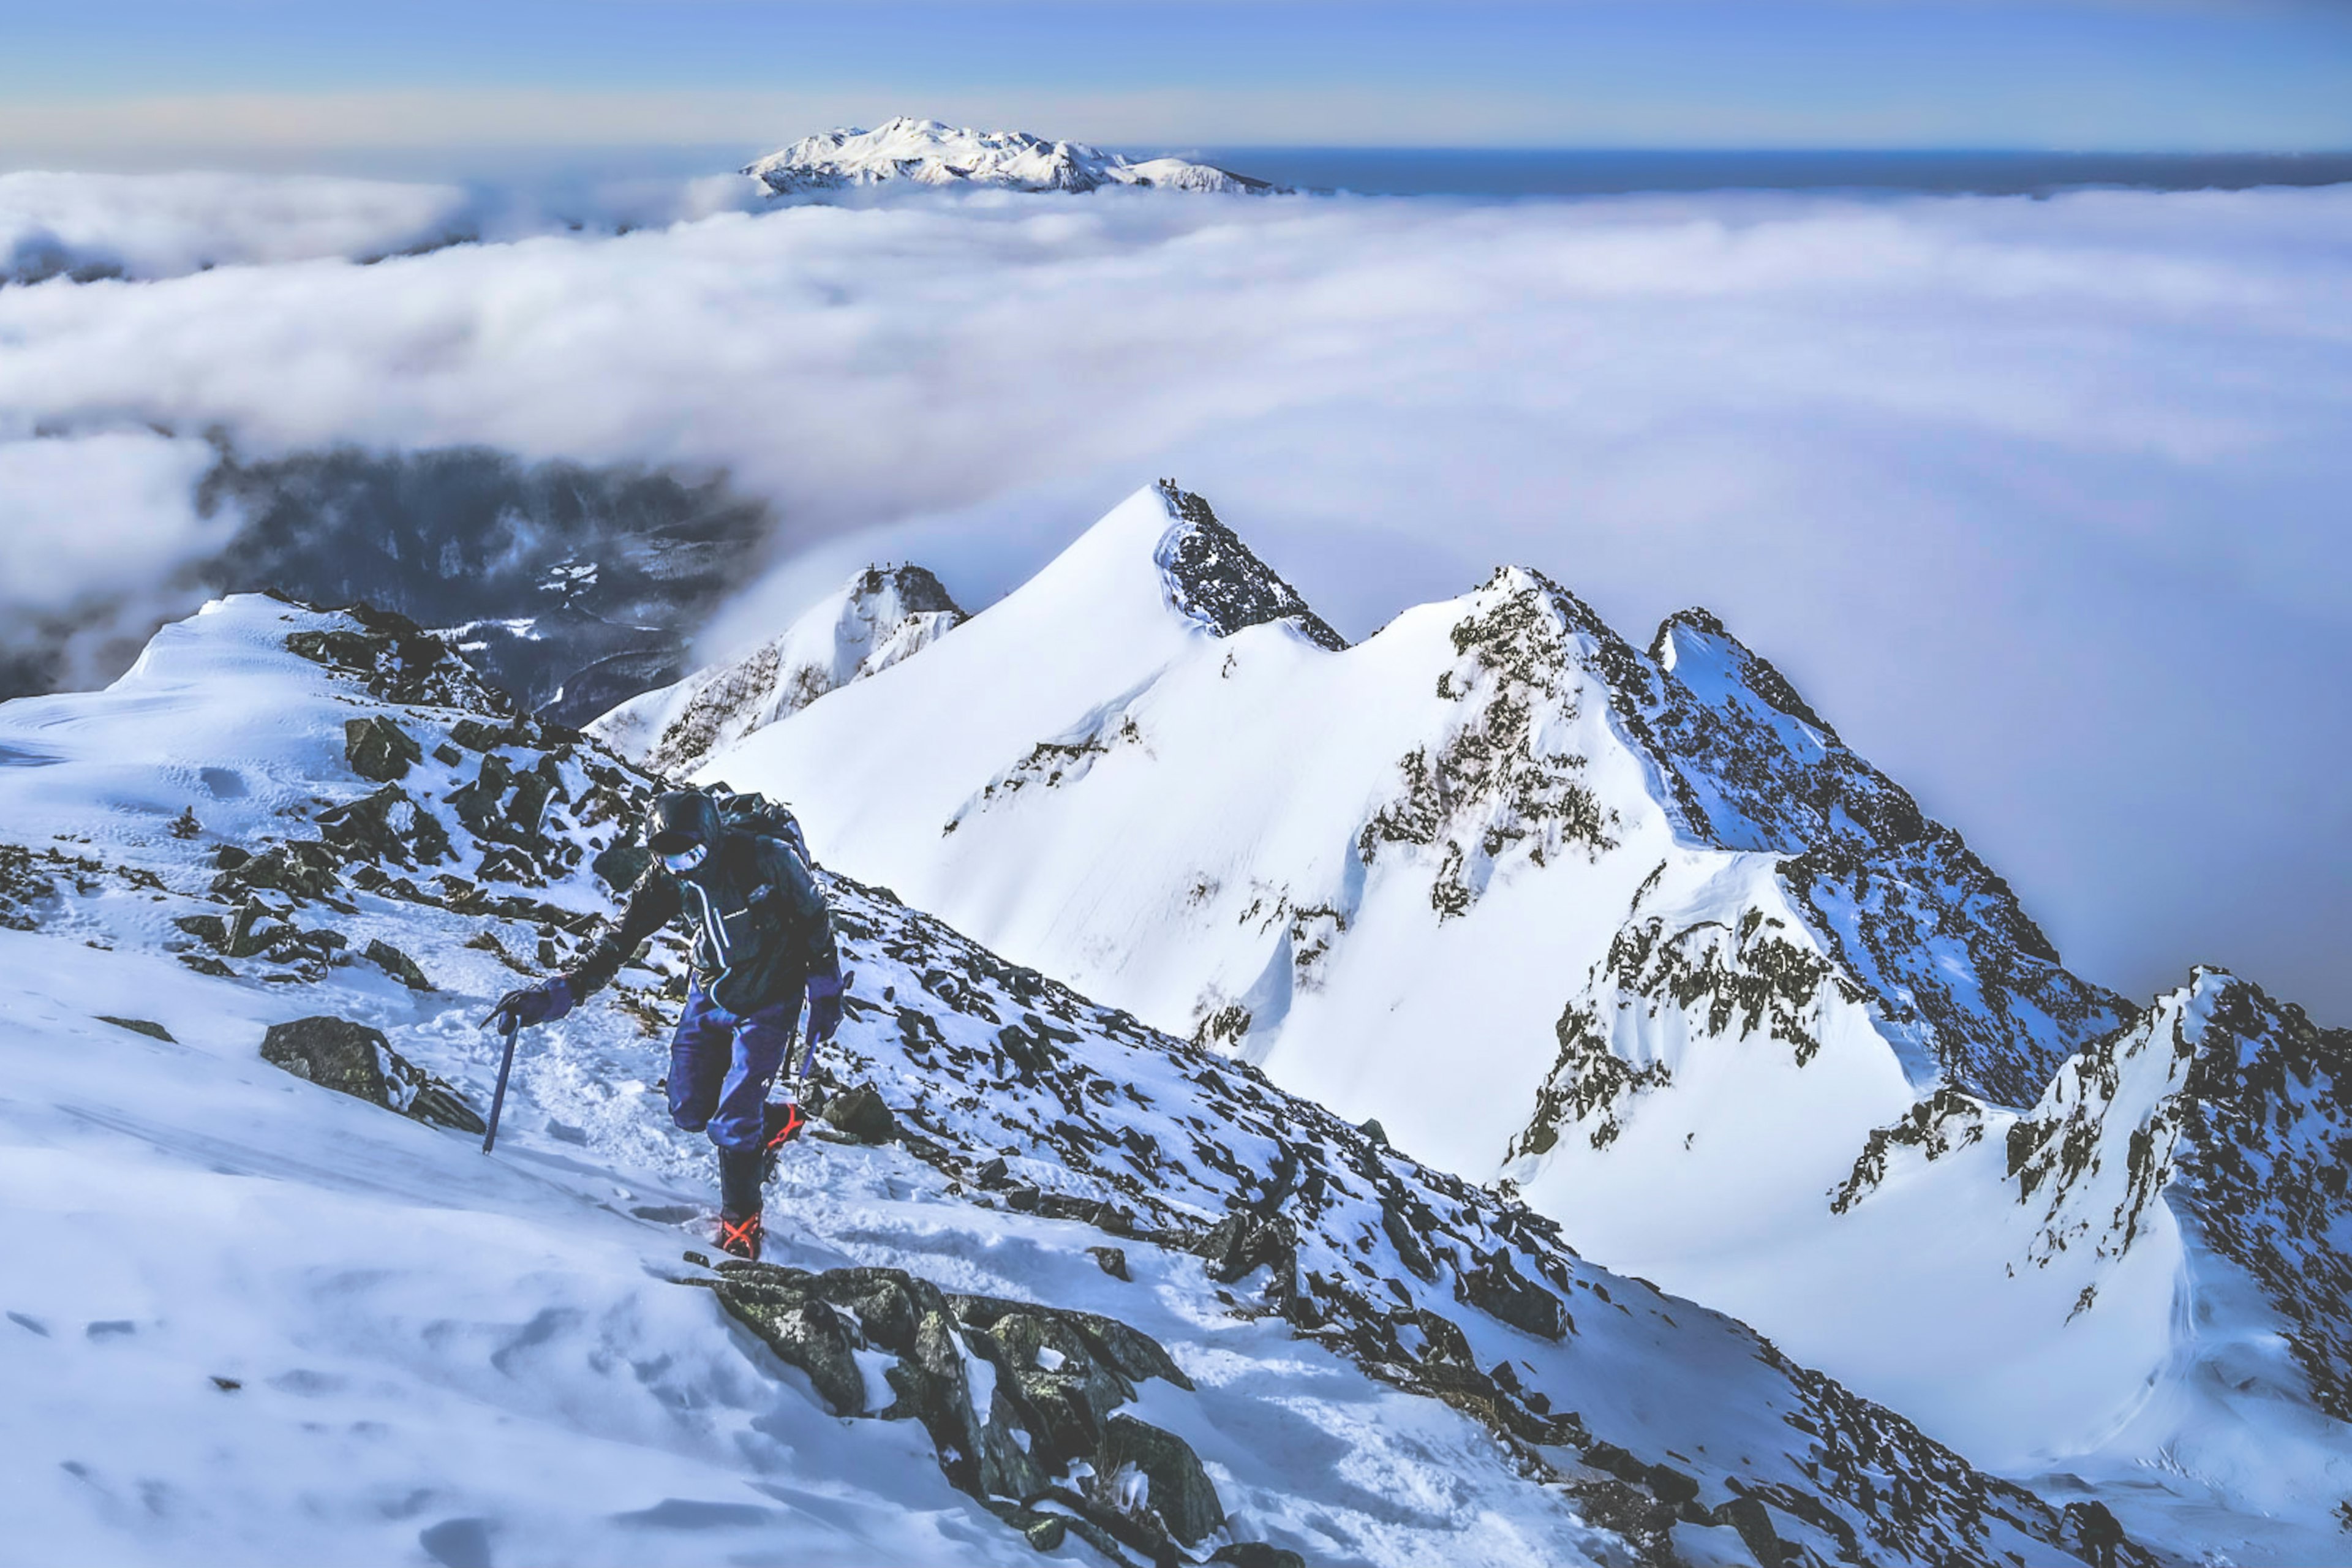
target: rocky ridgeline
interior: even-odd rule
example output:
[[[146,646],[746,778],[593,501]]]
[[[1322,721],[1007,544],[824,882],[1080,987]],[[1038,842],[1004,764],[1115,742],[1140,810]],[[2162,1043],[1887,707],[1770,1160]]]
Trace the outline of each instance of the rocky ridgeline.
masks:
[[[2027,1490],[1980,1473],[1896,1416],[1795,1365],[1745,1327],[1582,1263],[1547,1220],[1507,1198],[1426,1168],[1237,1064],[1158,1033],[989,952],[881,890],[827,877],[847,963],[859,975],[839,1042],[820,1068],[829,1135],[894,1146],[946,1176],[946,1199],[1056,1220],[1116,1278],[1139,1247],[1196,1257],[1215,1300],[1236,1317],[1276,1319],[1393,1386],[1444,1402],[1483,1424],[1533,1479],[1559,1488],[1634,1561],[1669,1564],[1692,1530],[1735,1539],[1761,1563],[2005,1563],[2066,1548],[2074,1524]],[[191,967],[292,984],[366,961],[418,987],[463,944],[522,974],[560,967],[643,862],[626,841],[653,784],[580,736],[532,721],[408,622],[359,609],[295,631],[285,644],[355,710],[344,730],[343,780],[269,830],[218,849],[205,910],[179,918]],[[932,1434],[943,1472],[1043,1548],[1076,1532],[1114,1560],[1280,1562],[1264,1549],[1220,1540],[1222,1509],[1197,1460],[1173,1436],[1119,1409],[1141,1380],[1184,1378],[1148,1339],[1110,1319],[946,1294],[910,1274],[729,1268],[709,1282],[720,1301],[840,1411],[919,1419]],[[318,1082],[428,1121],[471,1130],[473,1113],[453,1092],[337,1019],[308,1019],[270,1039],[270,1059]],[[0,868],[54,913],[71,888],[59,878],[118,875],[108,861],[59,872],[65,851],[21,852]],[[607,994],[652,1026],[675,960],[659,954]],[[342,932],[392,910],[417,952]],[[880,1391],[864,1380],[862,1357],[888,1359]],[[1628,1380],[1680,1389],[1629,1399]]]
[[[2352,1420],[2352,1031],[2320,1029],[2297,1007],[2274,1002],[2253,984],[2206,969],[2140,1019],[2069,1063],[2030,1114],[2008,1122],[2003,1134],[2017,1200],[2042,1215],[2032,1251],[2038,1261],[2078,1247],[2119,1258],[2141,1235],[2155,1204],[2168,1201],[2213,1249],[2253,1279],[2276,1312],[2318,1406],[2337,1420]]]
[[[1226,637],[1252,626],[1286,619],[1316,645],[1336,652],[1349,644],[1313,611],[1302,595],[1257,557],[1216,515],[1204,497],[1181,489],[1173,479],[1161,479],[1156,487],[1178,522],[1162,536],[1154,556],[1169,597],[1177,609],[1217,637]]]
[[[1270,1086],[1255,1069],[1160,1034],[991,953],[879,889],[828,879],[847,961],[861,977],[830,1071],[887,1103],[887,1137],[948,1176],[965,1200],[1070,1221],[1102,1233],[1099,1255],[1141,1244],[1197,1255],[1228,1311],[1276,1318],[1394,1385],[1444,1402],[1483,1422],[1529,1471],[1574,1493],[1591,1521],[1621,1535],[1642,1561],[1669,1563],[1677,1523],[1735,1531],[1761,1562],[1997,1563],[2007,1550],[2057,1544],[2065,1519],[2026,1490],[1981,1474],[1895,1415],[1791,1363],[1745,1328],[1582,1263],[1541,1215],[1397,1153],[1373,1128],[1357,1129]],[[1586,1405],[1597,1389],[1582,1380],[1639,1345],[1670,1344],[1735,1369],[1684,1416],[1697,1434],[1716,1414],[1703,1405],[1751,1376],[1765,1384],[1776,1456],[1737,1467],[1697,1458],[1701,1436],[1675,1442]]]
[[[1454,782],[1451,818],[1470,821],[1476,837],[1452,836],[1453,851],[1472,871],[1549,819],[1559,818],[1588,845],[1605,848],[1606,823],[1576,798],[1576,757],[1548,757],[1529,742],[1548,706],[1571,701],[1583,676],[1597,682],[1621,731],[1651,765],[1680,828],[1701,844],[1779,855],[1780,881],[1837,963],[1842,983],[1862,988],[1884,1026],[1913,1038],[1950,1083],[2002,1104],[2030,1102],[2063,1058],[2133,1016],[2126,1000],[2072,975],[2001,879],[1951,830],[1925,817],[1906,793],[1850,750],[1769,664],[1743,647],[1705,611],[1684,611],[1663,625],[1646,655],[1622,640],[1584,602],[1538,573],[1513,567],[1496,574],[1454,631],[1455,647],[1476,662],[1454,692],[1468,700],[1459,762],[1450,755],[1422,770]],[[1669,931],[1649,940],[1675,945],[1690,933]],[[1400,764],[1410,781],[1418,758]]]
[[[345,763],[375,790],[336,804],[321,797],[309,815],[316,837],[282,838],[256,850],[233,843],[216,847],[208,899],[226,910],[178,917],[174,924],[194,942],[181,961],[205,973],[286,980],[316,979],[328,966],[357,960],[373,963],[414,989],[433,985],[411,956],[379,938],[358,951],[319,913],[354,916],[358,893],[509,922],[532,933],[512,951],[486,931],[480,937],[509,968],[527,973],[551,967],[593,921],[577,894],[561,905],[532,895],[593,868],[608,887],[625,886],[645,862],[628,845],[650,783],[574,731],[531,719],[448,647],[403,617],[361,605],[341,614],[345,624],[288,634],[286,647],[386,707],[345,722]]]

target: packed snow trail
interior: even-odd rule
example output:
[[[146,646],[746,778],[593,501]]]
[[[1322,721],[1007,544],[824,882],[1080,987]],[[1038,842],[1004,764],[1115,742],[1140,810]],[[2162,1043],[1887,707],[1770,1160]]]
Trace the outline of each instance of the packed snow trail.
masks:
[[[517,1064],[499,1151],[286,1074],[256,1055],[268,1025],[324,1014],[375,1026],[398,1056],[484,1105],[499,1048],[476,1021],[515,975],[557,968],[610,902],[645,783],[582,739],[521,719],[403,623],[244,597],[168,630],[113,689],[1,706],[0,984],[7,996],[0,1116],[5,1288],[10,1521],[46,1556],[88,1561],[651,1562],[770,1554],[810,1562],[1017,1562],[1033,1553],[1007,1500],[951,1487],[952,1458],[914,1421],[846,1418],[740,1326],[685,1261],[711,1198],[706,1150],[669,1126],[652,1087],[674,947],[558,1026],[534,1031]],[[876,889],[830,880],[857,999],[826,1072],[841,1104],[871,1084],[887,1112],[884,1131],[789,1145],[771,1193],[777,1261],[797,1268],[900,1268],[950,1292],[1097,1312],[1160,1342],[1194,1387],[1146,1382],[1129,1409],[1196,1454],[1225,1520],[1198,1549],[1260,1540],[1322,1563],[1732,1562],[1780,1549],[1850,1563],[2048,1560],[2069,1528],[2048,1503],[1983,1474],[1719,1316],[1577,1260],[1538,1216],[1410,1160],[1234,1064],[1182,1045],[992,955]],[[1149,1525],[1159,1504],[1078,1465],[1065,1481]],[[960,1342],[991,1366],[1011,1352],[973,1319]],[[1105,1550],[1075,1531],[1055,1551],[1083,1561]]]

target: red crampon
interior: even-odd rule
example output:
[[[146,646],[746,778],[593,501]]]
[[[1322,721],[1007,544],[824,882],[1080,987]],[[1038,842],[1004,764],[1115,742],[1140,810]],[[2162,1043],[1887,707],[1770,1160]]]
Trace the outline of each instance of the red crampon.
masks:
[[[772,1102],[765,1107],[767,1135],[763,1147],[765,1152],[772,1155],[794,1137],[806,1122],[797,1103],[788,1102],[779,1104]]]
[[[731,1219],[722,1214],[718,1220],[718,1245],[722,1251],[738,1258],[757,1261],[760,1256],[762,1228],[761,1215],[755,1213],[740,1219]]]

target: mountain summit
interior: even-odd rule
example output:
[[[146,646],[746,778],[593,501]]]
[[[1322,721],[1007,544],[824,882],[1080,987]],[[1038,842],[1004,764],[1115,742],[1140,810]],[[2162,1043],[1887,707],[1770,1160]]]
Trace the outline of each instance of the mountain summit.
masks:
[[[779,195],[905,182],[935,186],[992,186],[1029,192],[1058,191],[1082,193],[1114,185],[1233,194],[1273,194],[1284,188],[1212,166],[1169,157],[1136,161],[1078,142],[1051,141],[1017,131],[977,131],[901,116],[869,131],[846,128],[805,137],[746,166],[743,171]]]
[[[1336,637],[1196,498],[1164,483],[1138,491],[1020,589],[922,653],[714,753],[701,774],[792,798],[821,858],[887,884],[998,949],[1384,1133],[1430,1163],[1524,1198],[1586,1257],[1730,1311],[1981,1463],[2029,1478],[2110,1477],[2133,1531],[2247,1561],[2291,1560],[2338,1521],[2296,1498],[2352,1496],[2340,1313],[2349,1251],[2320,1149],[2337,1147],[2333,1037],[2239,984],[2211,977],[2145,1010],[2072,973],[1997,872],[1845,742],[1781,674],[1706,611],[1683,611],[1638,647],[1541,572],[1508,566],[1461,598],[1410,609],[1355,647]]]

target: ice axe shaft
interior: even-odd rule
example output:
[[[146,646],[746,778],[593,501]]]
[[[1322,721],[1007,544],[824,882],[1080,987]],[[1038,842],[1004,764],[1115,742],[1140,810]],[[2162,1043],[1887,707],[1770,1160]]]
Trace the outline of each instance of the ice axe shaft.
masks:
[[[486,1155],[492,1152],[499,1126],[511,1068],[513,1064],[520,1025],[519,1020],[509,1014],[504,1031],[504,1048],[482,1148]]]

